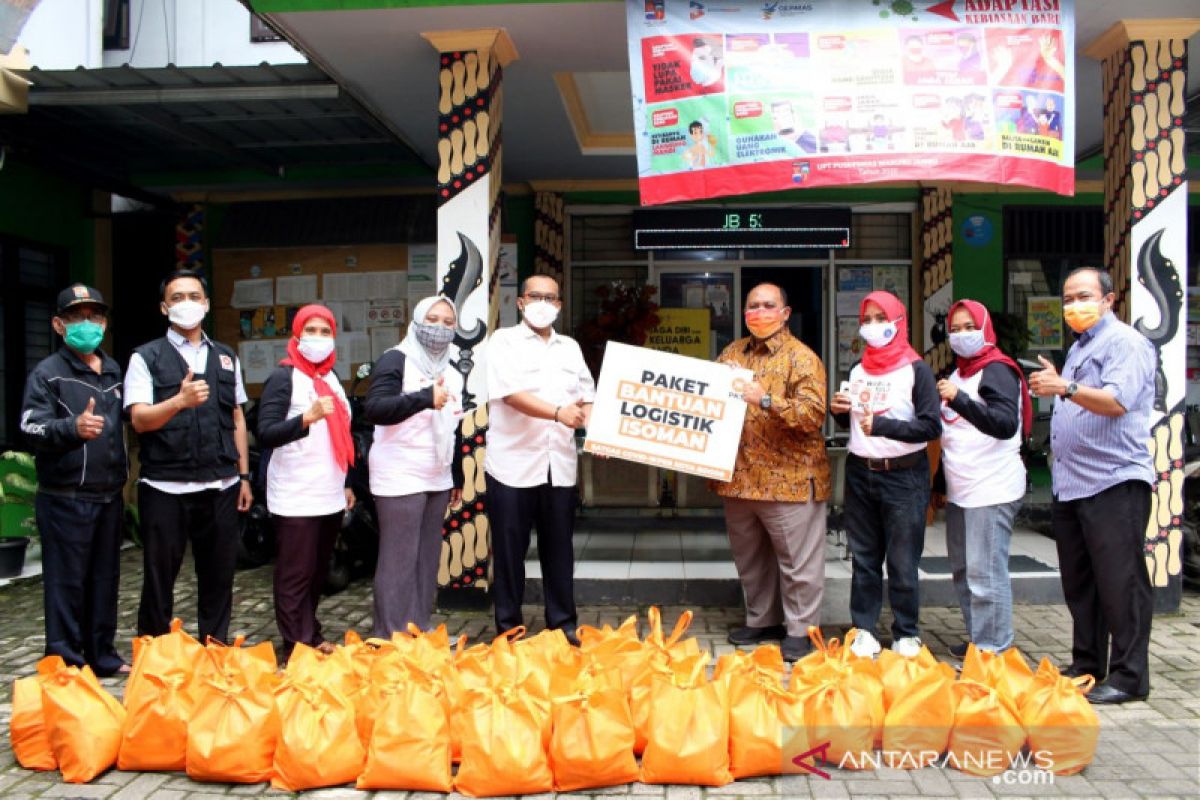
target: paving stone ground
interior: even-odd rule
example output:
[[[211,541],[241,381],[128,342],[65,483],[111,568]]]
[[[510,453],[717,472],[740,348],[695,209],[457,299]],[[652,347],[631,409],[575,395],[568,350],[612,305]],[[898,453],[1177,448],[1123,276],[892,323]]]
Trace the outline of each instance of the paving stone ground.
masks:
[[[705,798],[858,798],[915,796],[977,798],[1004,797],[1200,798],[1200,594],[1186,593],[1181,614],[1155,617],[1151,642],[1152,694],[1147,702],[1099,709],[1102,727],[1095,761],[1079,775],[1058,778],[1035,770],[1011,770],[996,780],[974,777],[949,768],[855,770],[827,769],[831,777],[793,776],[736,782],[720,789],[635,784],[564,797],[631,795],[659,800],[701,800]],[[107,800],[206,800],[210,798],[287,794],[272,790],[268,784],[228,785],[195,783],[180,773],[142,774],[111,771],[88,785],[64,785],[55,773],[29,773],[16,764],[6,734],[0,742],[0,796],[7,798],[103,798]],[[0,725],[6,732],[11,711],[11,680],[31,674],[44,646],[41,581],[29,579],[0,589]],[[1065,606],[1019,605],[1014,608],[1018,647],[1034,662],[1046,655],[1060,664],[1069,657],[1071,626]],[[274,637],[270,566],[237,574],[233,626],[251,642]],[[319,611],[329,634],[370,628],[371,598],[369,581],[357,581],[343,593],[324,600]],[[733,650],[724,639],[727,630],[742,620],[739,608],[693,608],[697,615],[690,631],[716,655]],[[963,638],[963,625],[957,608],[924,608],[921,625],[927,643],[938,657],[948,659],[947,646]],[[139,549],[124,552],[119,638],[129,655],[141,578]],[[453,611],[439,616],[454,636],[464,632],[475,640],[492,636],[490,616],[486,611]],[[306,798],[376,798],[382,800],[438,798],[442,795],[396,792],[361,792],[347,787],[303,793]],[[634,612],[644,615],[644,607],[592,606],[579,609],[581,624],[615,624]],[[187,561],[177,592],[177,615],[194,621],[195,589]],[[119,698],[124,681],[114,678],[103,682]],[[526,617],[535,632],[540,609],[527,608]],[[683,608],[665,608],[664,619],[671,625]],[[843,630],[826,629],[826,636],[841,635]]]

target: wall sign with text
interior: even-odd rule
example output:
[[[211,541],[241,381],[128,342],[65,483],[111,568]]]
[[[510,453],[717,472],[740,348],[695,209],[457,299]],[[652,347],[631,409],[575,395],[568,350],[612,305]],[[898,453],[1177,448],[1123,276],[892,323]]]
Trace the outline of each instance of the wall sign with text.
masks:
[[[1074,0],[1008,0],[997,2],[882,3],[878,1],[703,3],[692,0],[626,0],[629,62],[641,202],[646,205],[805,187],[936,179],[1019,185],[1070,195],[1074,193]]]

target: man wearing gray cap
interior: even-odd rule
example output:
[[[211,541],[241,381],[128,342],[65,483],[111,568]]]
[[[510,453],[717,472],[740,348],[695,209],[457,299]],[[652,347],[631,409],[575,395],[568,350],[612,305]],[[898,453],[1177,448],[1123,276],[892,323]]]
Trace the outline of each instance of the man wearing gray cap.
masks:
[[[128,473],[122,423],[122,376],[118,363],[98,348],[107,328],[109,307],[97,290],[77,283],[59,293],[52,329],[64,340],[64,346],[40,362],[27,377],[19,426],[33,448],[39,484],[35,502],[36,519],[41,538],[47,655],[60,655],[69,665],[89,664],[97,675],[106,676],[130,671],[115,646],[123,509],[122,492]]]

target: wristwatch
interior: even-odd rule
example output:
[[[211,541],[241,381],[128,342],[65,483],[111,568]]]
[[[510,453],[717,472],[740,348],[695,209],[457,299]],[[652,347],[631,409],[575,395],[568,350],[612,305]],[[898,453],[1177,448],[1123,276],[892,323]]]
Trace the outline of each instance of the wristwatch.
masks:
[[[1077,393],[1079,386],[1077,383],[1072,381],[1067,386],[1065,391],[1064,398],[1070,400]]]
[[[772,400],[770,394],[764,394],[760,399],[760,407],[765,410],[770,409],[772,404]]]
[[[240,473],[238,477],[243,481],[250,481],[251,477],[251,473]]]

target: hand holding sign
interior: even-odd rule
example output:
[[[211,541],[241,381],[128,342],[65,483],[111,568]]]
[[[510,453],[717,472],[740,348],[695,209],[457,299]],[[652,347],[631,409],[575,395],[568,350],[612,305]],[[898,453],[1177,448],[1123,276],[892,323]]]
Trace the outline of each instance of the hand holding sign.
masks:
[[[585,416],[583,407],[584,403],[582,399],[578,399],[574,405],[565,406],[560,408],[557,414],[557,418],[560,423],[571,429],[577,429],[583,426]]]

